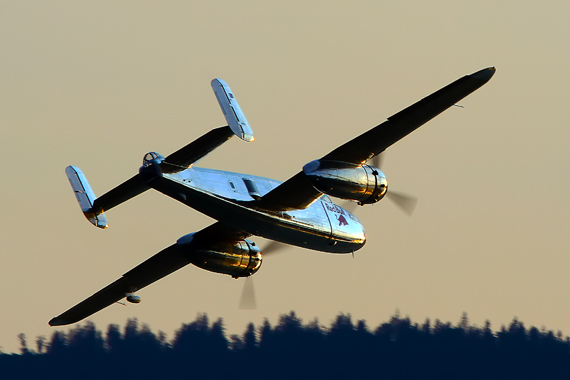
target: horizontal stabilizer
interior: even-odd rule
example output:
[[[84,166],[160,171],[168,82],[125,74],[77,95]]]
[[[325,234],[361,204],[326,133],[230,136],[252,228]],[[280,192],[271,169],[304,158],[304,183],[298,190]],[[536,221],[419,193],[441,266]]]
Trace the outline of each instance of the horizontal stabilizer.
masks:
[[[114,207],[150,189],[150,188],[142,179],[139,174],[138,174],[96,199],[93,203],[92,211],[96,214],[99,214],[109,210]]]
[[[230,139],[234,134],[229,126],[224,126],[212,130],[173,153],[167,156],[161,164],[162,171],[168,173],[176,172],[187,169],[190,166]]]
[[[72,166],[68,166],[66,169],[66,173],[79,204],[82,211],[88,220],[94,225],[100,228],[107,228],[108,224],[104,213],[97,214],[93,212],[93,204],[96,198],[85,176],[79,168]]]
[[[211,85],[230,128],[233,132],[235,134],[243,140],[250,142],[254,140],[254,138],[252,130],[236,99],[228,85],[222,80],[217,78],[212,80]]]

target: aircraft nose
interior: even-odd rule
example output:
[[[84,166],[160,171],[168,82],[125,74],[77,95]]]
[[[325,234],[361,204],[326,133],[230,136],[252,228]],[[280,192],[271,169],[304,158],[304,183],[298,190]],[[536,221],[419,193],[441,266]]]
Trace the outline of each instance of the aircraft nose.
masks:
[[[366,242],[366,234],[364,226],[357,217],[350,212],[348,216],[350,221],[345,227],[349,228],[349,233],[353,244],[359,248],[354,249],[356,250],[362,248]]]
[[[366,235],[364,226],[362,224],[360,225],[361,229],[358,239],[358,240],[360,243],[360,249],[366,242]]]

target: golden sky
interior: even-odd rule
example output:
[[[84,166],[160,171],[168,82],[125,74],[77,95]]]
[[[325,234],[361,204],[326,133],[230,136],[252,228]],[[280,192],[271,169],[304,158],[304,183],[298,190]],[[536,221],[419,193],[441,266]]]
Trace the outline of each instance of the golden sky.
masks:
[[[99,196],[136,173],[146,152],[154,150],[166,155],[225,122],[209,83],[214,76],[230,84],[255,133],[256,141],[249,144],[235,138],[201,161],[200,166],[248,173],[285,180],[309,162],[385,120],[389,116],[464,75],[496,65],[497,75],[485,86],[449,110],[387,150],[383,169],[393,189],[413,194],[420,199],[414,216],[409,218],[388,201],[357,210],[368,232],[368,244],[354,255],[333,255],[294,248],[267,258],[255,278],[258,307],[255,311],[237,310],[243,281],[189,266],[141,291],[141,305],[112,306],[90,318],[100,328],[134,317],[169,334],[201,312],[224,319],[229,333],[242,333],[247,322],[276,321],[279,314],[294,310],[306,321],[317,317],[325,326],[341,311],[376,326],[398,310],[419,323],[427,317],[458,322],[463,311],[479,326],[488,318],[496,330],[516,317],[524,323],[570,333],[569,282],[570,141],[569,68],[570,3],[563,1],[349,1],[48,1],[0,1],[0,145],[3,156],[0,219],[0,295],[2,321],[0,344],[6,352],[17,350],[17,333],[48,336],[55,330],[46,323],[179,238],[211,223],[210,219],[152,190],[107,213],[110,229],[98,231],[83,218],[63,170],[67,165],[79,165]]]

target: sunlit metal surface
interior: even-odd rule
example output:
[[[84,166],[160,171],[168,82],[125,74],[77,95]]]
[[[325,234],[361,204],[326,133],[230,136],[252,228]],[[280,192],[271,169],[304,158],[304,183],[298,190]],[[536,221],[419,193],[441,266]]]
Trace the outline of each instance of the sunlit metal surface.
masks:
[[[191,263],[200,268],[213,272],[231,275],[234,278],[250,276],[258,271],[262,262],[262,256],[260,251],[254,242],[248,240],[238,241],[233,243],[216,241],[206,242],[197,242],[192,239],[194,234],[190,234],[178,239],[177,244],[187,256]]]
[[[217,78],[211,81],[211,85],[228,124],[234,133],[243,140],[250,142],[254,140],[253,132],[233,93],[227,83],[220,79]]]
[[[93,207],[96,197],[82,171],[78,168],[74,166],[68,166],[66,169],[66,174],[71,185],[77,200],[82,211],[86,218],[94,225],[100,228],[107,228],[108,225],[106,217],[104,213],[99,213],[93,212]]]
[[[255,201],[245,183],[244,179],[254,182],[261,196],[278,186],[281,182],[261,177],[201,168],[192,168],[178,173],[162,174],[157,164],[141,168],[141,175],[151,187],[217,220],[222,220],[229,225],[255,235],[300,247],[334,253],[351,253],[361,248],[366,240],[363,226],[357,218],[339,206],[329,202],[319,201],[314,203],[306,209],[280,212],[269,212],[255,208]]]
[[[387,181],[385,176],[379,169],[369,165],[360,165],[344,162],[324,160],[316,160],[307,164],[303,167],[303,171],[311,181],[314,187],[320,191],[329,195],[343,199],[358,201],[361,204],[370,204],[375,203],[382,199],[386,193],[387,189]]]

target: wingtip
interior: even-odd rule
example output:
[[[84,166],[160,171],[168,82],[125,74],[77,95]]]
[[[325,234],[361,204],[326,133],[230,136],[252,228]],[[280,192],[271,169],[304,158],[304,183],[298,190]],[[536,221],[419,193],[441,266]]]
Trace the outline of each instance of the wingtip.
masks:
[[[211,80],[211,85],[214,85],[216,82],[221,84],[223,85],[227,85],[226,82],[219,78],[215,78]]]
[[[491,77],[495,74],[496,70],[497,69],[493,66],[494,67],[489,67],[476,72],[472,74],[471,73],[471,77],[482,80],[486,82],[491,79]]]
[[[54,317],[47,323],[51,326],[60,326],[69,324],[69,322],[63,319],[58,317]]]

